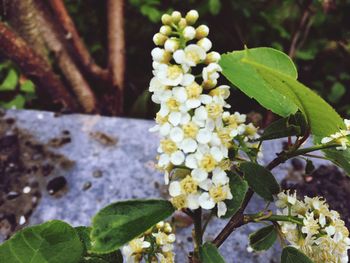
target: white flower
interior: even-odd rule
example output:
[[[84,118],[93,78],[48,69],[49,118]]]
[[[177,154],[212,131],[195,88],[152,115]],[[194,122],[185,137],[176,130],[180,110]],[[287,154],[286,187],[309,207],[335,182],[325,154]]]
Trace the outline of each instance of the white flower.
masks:
[[[196,180],[198,182],[202,182],[208,178],[208,173],[202,169],[196,169],[192,170],[191,174],[195,181]]]
[[[213,80],[211,81],[216,81],[219,77],[220,76],[218,72],[222,71],[222,69],[219,64],[215,63],[210,63],[207,67],[203,68],[203,72],[202,73],[204,81]]]
[[[205,192],[203,193],[202,193],[198,199],[199,203],[199,204],[203,209],[207,209],[209,210],[214,208],[215,207],[215,203],[213,199],[210,197],[209,193]]]
[[[190,67],[194,67],[195,66],[206,58],[206,54],[205,50],[201,47],[197,45],[193,44],[189,44],[184,50],[177,50],[173,55],[175,61],[179,64]]]

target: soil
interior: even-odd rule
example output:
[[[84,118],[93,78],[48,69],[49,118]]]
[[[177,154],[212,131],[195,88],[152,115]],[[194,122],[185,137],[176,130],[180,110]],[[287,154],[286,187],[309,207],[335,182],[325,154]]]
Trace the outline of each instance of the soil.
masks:
[[[54,149],[71,142],[69,131],[63,131],[61,138],[55,138],[44,144],[39,142],[28,132],[17,127],[15,119],[6,117],[4,113],[0,112],[0,240],[8,237],[13,233],[28,224],[28,219],[38,204],[45,190],[53,196],[59,197],[63,195],[67,189],[67,182],[64,176],[74,163],[63,155],[55,152]]]
[[[305,196],[313,197],[317,196],[321,196],[325,198],[329,204],[331,209],[338,211],[345,222],[346,226],[350,229],[350,177],[348,176],[337,167],[332,165],[328,166],[321,166],[315,170],[307,174],[305,171],[305,162],[300,159],[293,159],[292,162],[293,169],[290,170],[288,175],[281,183],[283,189],[291,189],[297,191],[297,195],[301,198]]]

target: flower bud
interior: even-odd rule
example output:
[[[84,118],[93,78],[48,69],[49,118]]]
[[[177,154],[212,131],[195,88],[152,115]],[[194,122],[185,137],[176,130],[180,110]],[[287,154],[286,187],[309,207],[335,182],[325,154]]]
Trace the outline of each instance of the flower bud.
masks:
[[[160,46],[164,45],[164,44],[168,38],[168,37],[160,33],[156,33],[153,38],[153,41],[155,45]]]
[[[197,46],[198,45],[201,47],[207,52],[212,48],[212,44],[210,40],[207,38],[203,38],[197,42]]]
[[[172,22],[172,17],[168,14],[164,14],[163,16],[162,14],[161,20],[164,25],[170,25]]]
[[[199,15],[197,11],[195,10],[190,10],[186,15],[185,19],[186,19],[188,25],[192,25],[195,24],[198,19]]]
[[[183,35],[186,40],[191,40],[195,38],[196,32],[194,27],[190,26],[186,26],[183,32]]]
[[[172,22],[177,23],[181,20],[182,17],[180,12],[176,11],[173,11],[171,15],[172,21]]]
[[[158,47],[156,48],[155,48],[151,51],[152,59],[157,62],[162,63],[167,63],[171,60],[172,56],[170,52],[166,51],[165,50]]]
[[[182,18],[181,18],[178,24],[180,29],[184,29],[187,25],[186,19]]]
[[[205,62],[207,64],[213,63],[217,63],[220,59],[221,57],[219,53],[214,51],[213,51],[209,53],[208,53],[206,57]]]
[[[160,28],[160,33],[166,36],[169,36],[172,32],[172,30],[170,26],[165,25]]]
[[[167,238],[167,240],[170,244],[171,243],[175,242],[176,239],[175,234],[169,234]]]
[[[178,49],[180,45],[178,40],[175,38],[170,38],[172,39],[167,39],[165,42],[164,46],[165,50],[169,52],[173,52],[177,50]]]
[[[162,221],[158,223],[157,222],[156,227],[159,229],[163,228],[165,224],[164,223],[163,221]]]
[[[197,27],[196,32],[196,38],[199,39],[203,38],[208,36],[209,32],[209,28],[205,25],[200,25],[202,26]]]
[[[217,80],[215,79],[208,79],[208,80],[203,82],[202,84],[203,88],[209,90],[207,89],[211,89],[214,88],[217,84]]]

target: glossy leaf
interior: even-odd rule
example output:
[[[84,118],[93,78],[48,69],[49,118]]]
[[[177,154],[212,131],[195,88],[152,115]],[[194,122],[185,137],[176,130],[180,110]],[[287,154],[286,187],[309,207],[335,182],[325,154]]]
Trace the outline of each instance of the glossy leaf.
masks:
[[[86,227],[82,226],[80,227],[76,227],[75,229],[83,245],[83,257],[82,262],[89,262],[93,263],[94,262],[99,263],[97,262],[105,263],[103,262],[110,263],[123,263],[123,257],[120,250],[117,250],[107,254],[99,254],[91,253],[90,250],[92,246],[90,237],[91,229],[90,227]]]
[[[83,248],[78,236],[73,227],[61,221],[55,220],[54,221],[50,221],[43,224],[23,229],[17,233],[10,239],[0,246],[0,262],[13,263],[26,263],[30,262],[41,263],[76,263],[80,262],[83,250]]]
[[[229,174],[230,181],[230,183],[229,181],[231,191],[233,198],[230,200],[226,200],[225,202],[227,207],[227,211],[224,217],[222,218],[226,218],[230,217],[236,213],[240,208],[242,204],[249,187],[247,182],[241,178],[238,174],[232,173]]]
[[[236,51],[222,56],[220,63],[223,69],[223,74],[235,85],[250,97],[254,98],[263,106],[271,110],[282,117],[286,117],[295,113],[298,109],[304,114],[313,134],[317,136],[327,136],[336,132],[340,127],[344,127],[341,117],[336,113],[332,107],[314,92],[301,83],[297,81],[297,75],[295,67],[290,58],[285,54],[279,51],[269,48],[254,48],[241,51]]]
[[[307,257],[307,256],[297,249],[289,246],[290,247],[285,247],[282,252],[281,259],[281,263],[313,263],[313,261]]]
[[[200,247],[200,258],[202,263],[225,263],[225,261],[224,259],[220,254],[216,246],[215,246],[211,243],[208,242],[206,243]]]
[[[279,194],[280,190],[279,185],[274,177],[271,172],[262,166],[255,163],[249,162],[245,162],[240,165],[240,170],[244,173],[244,177],[254,192],[255,192],[263,198],[268,201],[273,201],[273,195]]]
[[[253,233],[249,236],[250,245],[254,250],[259,251],[268,250],[275,242],[277,238],[277,233],[274,226],[270,225],[271,226],[264,227]]]
[[[108,253],[116,250],[123,245],[146,231],[151,227],[160,221],[163,220],[172,215],[174,209],[172,205],[169,201],[161,200],[132,200],[128,201],[117,202],[106,207],[99,211],[93,219],[92,230],[90,235],[93,245],[89,252],[98,253]]]

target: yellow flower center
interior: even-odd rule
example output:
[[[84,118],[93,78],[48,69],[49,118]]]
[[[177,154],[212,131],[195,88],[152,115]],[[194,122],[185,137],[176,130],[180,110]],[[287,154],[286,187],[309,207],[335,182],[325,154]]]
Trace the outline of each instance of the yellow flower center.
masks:
[[[216,88],[212,90],[208,93],[212,96],[215,96],[228,97],[229,95],[230,94],[228,89],[224,89]]]
[[[217,163],[215,159],[209,154],[205,154],[200,163],[200,167],[206,171],[209,172],[213,171],[217,165]]]
[[[183,132],[184,130],[185,137],[194,138],[195,138],[197,134],[199,129],[197,125],[192,122],[190,122],[182,126]]]
[[[187,175],[180,183],[181,188],[184,193],[189,194],[193,194],[197,192],[197,188],[198,186],[197,184],[190,175]]]
[[[193,51],[187,51],[186,54],[187,59],[192,61],[197,64],[199,61],[200,63],[200,58],[198,53]]]
[[[173,65],[168,67],[167,74],[168,78],[173,80],[179,77],[183,72],[180,66],[176,65]]]
[[[168,122],[168,118],[166,115],[165,117],[161,116],[158,112],[156,115],[156,118],[155,119],[157,124],[164,124]]]
[[[192,84],[186,87],[187,94],[189,99],[194,99],[199,97],[202,93],[202,88],[198,83],[194,82]]]
[[[232,129],[236,129],[238,127],[239,123],[239,122],[236,116],[234,115],[230,115],[230,116],[223,118],[223,120],[228,127]]]
[[[225,145],[223,146],[230,147],[232,144],[232,140],[230,134],[230,130],[226,128],[222,129],[221,129],[217,131],[218,136],[223,144]]]
[[[167,102],[166,104],[170,111],[178,111],[180,106],[180,103],[176,100],[174,98],[170,98]]]
[[[129,242],[129,244],[132,250],[135,254],[139,254],[143,252],[143,246],[142,248],[143,243],[142,239],[137,238],[133,240]]]
[[[171,199],[171,204],[172,202],[173,206],[180,210],[181,209],[186,208],[187,206],[186,196],[184,195],[181,195],[174,197]]]
[[[219,104],[213,103],[211,103],[206,105],[206,109],[208,113],[208,116],[211,118],[215,119],[219,117],[220,117],[220,116],[223,111],[223,107]]]
[[[218,187],[213,187],[209,190],[209,194],[213,199],[216,203],[225,200],[227,197],[227,192],[225,191],[224,190],[222,186],[216,186]]]
[[[251,136],[256,134],[257,132],[257,128],[252,125],[247,125],[245,131],[245,135]]]
[[[226,171],[231,170],[232,164],[230,160],[231,159],[225,159],[221,161],[221,163],[220,161],[218,165],[221,169]]]
[[[163,139],[162,141],[161,139],[160,146],[161,144],[161,149],[162,149],[164,153],[169,154],[170,154],[176,151],[177,149],[176,143],[169,139]]]

